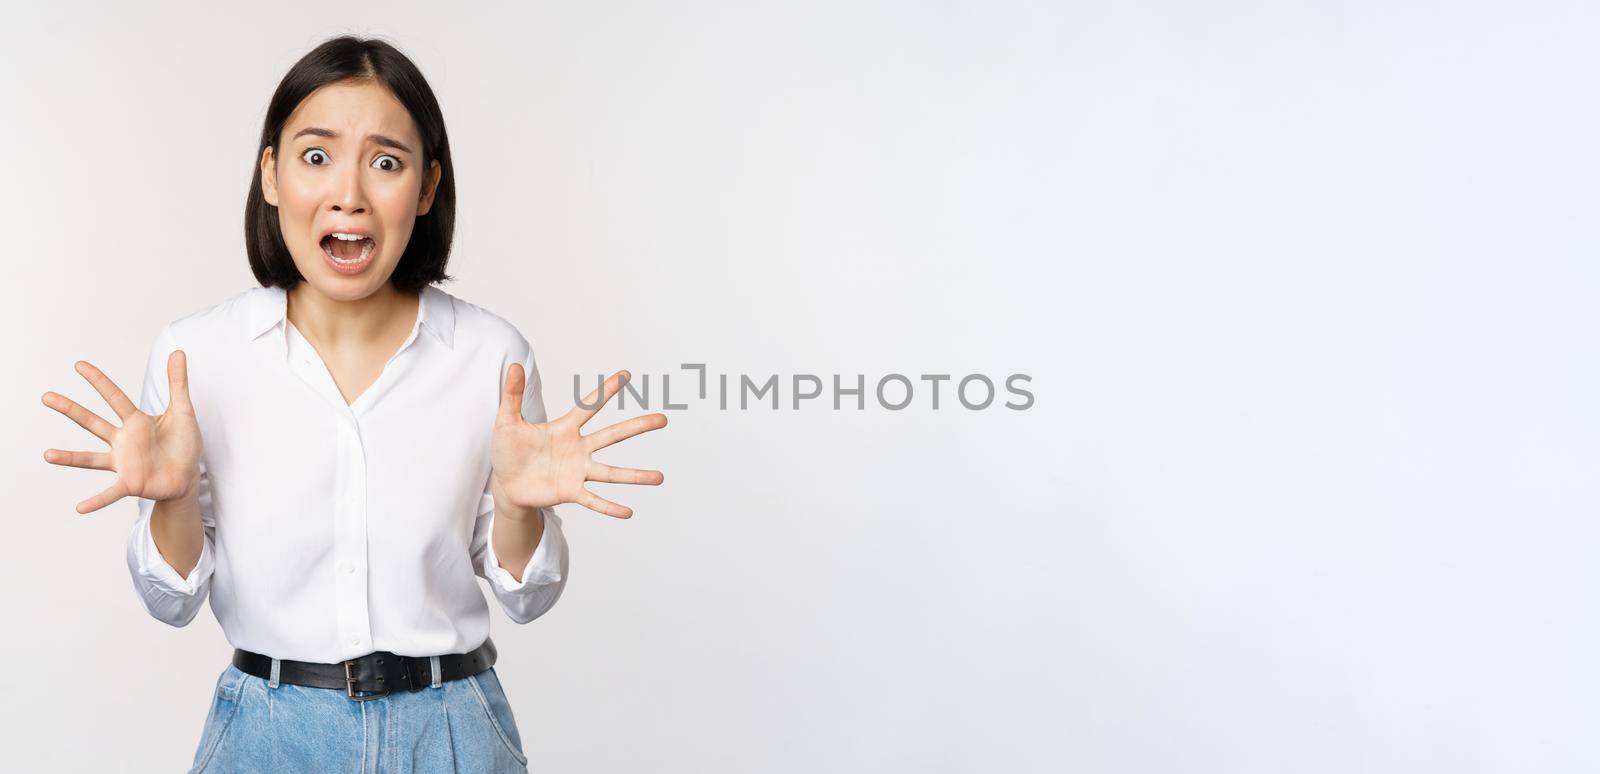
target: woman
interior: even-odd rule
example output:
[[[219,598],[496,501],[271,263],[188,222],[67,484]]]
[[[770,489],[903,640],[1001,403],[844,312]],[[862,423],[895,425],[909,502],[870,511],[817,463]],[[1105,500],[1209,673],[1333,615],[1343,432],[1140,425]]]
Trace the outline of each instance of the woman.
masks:
[[[444,279],[454,217],[453,173],[444,122],[428,82],[405,56],[384,42],[340,36],[317,47],[289,70],[268,107],[246,210],[246,251],[260,286],[167,324],[152,350],[138,407],[96,367],[80,360],[76,367],[120,417],[120,428],[56,392],[43,401],[110,445],[109,452],[45,451],[49,463],[117,472],[115,483],[77,506],[85,515],[133,495],[140,509],[126,552],[135,587],[150,614],[174,626],[187,625],[207,597],[235,653],[219,679],[193,765],[194,771],[526,771],[521,738],[497,675],[480,575],[511,619],[524,624],[553,607],[567,577],[567,551],[554,505],[571,501],[612,517],[629,518],[631,510],[586,491],[584,481],[659,485],[661,472],[609,467],[591,459],[592,452],[667,423],[662,413],[636,417],[586,436],[579,429],[629,376],[620,370],[564,417],[547,423],[532,348],[512,324],[431,284]]]

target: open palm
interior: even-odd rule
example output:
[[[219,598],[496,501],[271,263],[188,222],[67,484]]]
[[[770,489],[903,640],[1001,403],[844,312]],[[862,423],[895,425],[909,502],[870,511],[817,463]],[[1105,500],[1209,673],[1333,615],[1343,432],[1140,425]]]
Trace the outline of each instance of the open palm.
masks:
[[[75,507],[79,514],[91,513],[130,495],[159,501],[185,497],[198,486],[202,438],[188,391],[185,354],[179,349],[168,356],[169,406],[164,414],[154,417],[139,410],[126,394],[95,366],[85,361],[77,361],[76,370],[95,388],[124,424],[119,428],[69,398],[54,392],[45,392],[42,403],[68,417],[109,445],[109,452],[45,450],[44,460],[57,465],[113,471],[119,476],[113,484]]]
[[[491,485],[494,494],[519,507],[544,507],[564,503],[576,503],[603,514],[619,518],[630,518],[633,510],[594,494],[584,487],[585,481],[657,485],[665,479],[661,471],[614,467],[592,460],[593,452],[638,434],[667,426],[667,417],[659,412],[619,422],[584,437],[578,430],[607,403],[630,376],[626,370],[615,373],[603,384],[603,399],[597,389],[566,414],[546,423],[529,423],[522,415],[522,399],[526,375],[520,363],[514,363],[507,373],[492,438],[492,470]]]

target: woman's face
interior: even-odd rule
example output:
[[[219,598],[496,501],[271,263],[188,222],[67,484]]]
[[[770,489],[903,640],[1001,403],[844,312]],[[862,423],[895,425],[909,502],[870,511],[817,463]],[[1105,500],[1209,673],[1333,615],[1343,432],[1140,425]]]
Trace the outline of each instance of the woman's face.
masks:
[[[385,288],[408,243],[417,216],[428,213],[439,178],[439,162],[433,161],[425,174],[420,168],[421,136],[408,111],[383,85],[370,81],[346,81],[323,86],[304,99],[287,120],[276,149],[268,147],[260,160],[264,199],[277,208],[282,237],[304,279],[327,297],[339,300],[357,300]]]

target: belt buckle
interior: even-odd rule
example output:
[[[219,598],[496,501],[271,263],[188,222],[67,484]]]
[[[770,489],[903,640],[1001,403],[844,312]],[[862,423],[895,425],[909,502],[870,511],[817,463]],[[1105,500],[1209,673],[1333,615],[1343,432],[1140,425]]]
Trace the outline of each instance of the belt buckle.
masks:
[[[347,686],[347,696],[351,699],[357,701],[363,701],[380,698],[388,695],[389,691],[375,692],[364,692],[364,694],[359,696],[354,693],[354,686],[358,680],[352,673],[353,660],[348,660],[343,662]]]

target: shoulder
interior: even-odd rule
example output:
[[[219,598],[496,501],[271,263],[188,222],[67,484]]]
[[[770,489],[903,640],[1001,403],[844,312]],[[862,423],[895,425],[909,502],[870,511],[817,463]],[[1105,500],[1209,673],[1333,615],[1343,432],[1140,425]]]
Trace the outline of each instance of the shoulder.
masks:
[[[265,320],[271,314],[275,304],[280,311],[283,307],[283,289],[256,286],[233,294],[215,303],[179,316],[164,325],[157,335],[157,349],[200,345],[227,340],[229,336],[241,337],[247,334],[252,322]]]
[[[274,289],[257,287],[228,296],[220,301],[181,315],[162,326],[156,333],[149,351],[139,406],[149,414],[164,411],[168,387],[166,375],[172,353],[183,349],[192,398],[198,409],[204,410],[210,395],[206,386],[219,383],[236,371],[236,354],[242,349],[236,345],[246,340],[249,320],[263,320],[271,309],[271,294]]]
[[[453,318],[454,347],[482,353],[487,356],[497,356],[505,363],[514,361],[525,362],[533,359],[532,346],[527,337],[510,321],[503,316],[483,306],[458,297],[432,284],[429,289],[441,303],[447,303]]]

